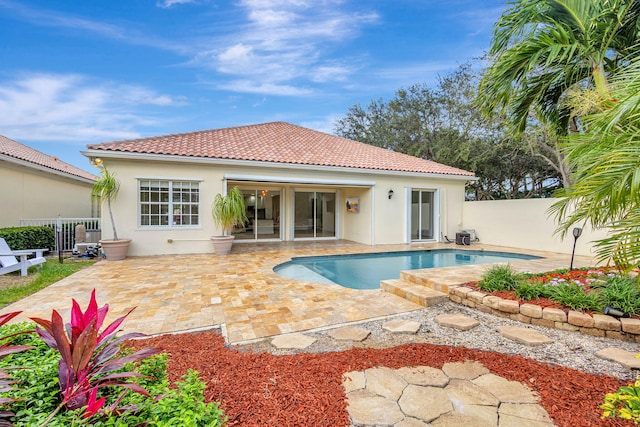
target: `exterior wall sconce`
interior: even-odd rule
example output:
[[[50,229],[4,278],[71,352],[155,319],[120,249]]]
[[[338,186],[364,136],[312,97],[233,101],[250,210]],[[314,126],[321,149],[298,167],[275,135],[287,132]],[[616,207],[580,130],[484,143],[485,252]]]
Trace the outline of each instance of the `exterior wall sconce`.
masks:
[[[103,161],[101,158],[92,158],[91,160],[91,164],[94,166],[99,167],[102,165]]]
[[[394,192],[391,188],[388,192],[388,198],[391,199],[393,197],[394,193]]]
[[[577,240],[581,235],[582,233],[582,228],[576,227],[574,227],[572,232],[574,239],[574,241],[572,253],[570,266],[570,270],[573,270],[573,266],[575,251]]]

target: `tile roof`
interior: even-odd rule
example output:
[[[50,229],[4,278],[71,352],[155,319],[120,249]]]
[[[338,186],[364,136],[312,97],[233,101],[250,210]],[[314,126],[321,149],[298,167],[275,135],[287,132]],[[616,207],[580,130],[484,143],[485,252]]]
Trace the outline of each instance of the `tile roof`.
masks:
[[[0,155],[4,155],[15,159],[20,160],[48,169],[76,177],[92,180],[97,180],[96,176],[76,167],[62,161],[55,157],[48,155],[3,136],[0,134]]]
[[[87,145],[88,149],[116,152],[167,155],[217,159],[242,160],[292,164],[423,173],[468,176],[474,176],[473,173],[441,164],[332,135],[283,122],[267,123],[179,134]]]

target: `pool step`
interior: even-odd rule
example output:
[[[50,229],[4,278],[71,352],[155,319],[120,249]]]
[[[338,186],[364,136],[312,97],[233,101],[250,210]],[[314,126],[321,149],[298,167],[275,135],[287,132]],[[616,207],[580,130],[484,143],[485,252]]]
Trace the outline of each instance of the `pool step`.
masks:
[[[393,279],[391,280],[384,280],[380,282],[381,289],[385,291],[401,297],[415,303],[426,307],[435,305],[448,300],[449,298],[447,294],[438,291],[422,285],[398,279]]]
[[[490,264],[486,265],[472,265],[454,269],[445,268],[414,270],[401,271],[400,280],[412,283],[426,287],[448,294],[451,287],[458,286],[462,283],[476,281],[480,279]]]

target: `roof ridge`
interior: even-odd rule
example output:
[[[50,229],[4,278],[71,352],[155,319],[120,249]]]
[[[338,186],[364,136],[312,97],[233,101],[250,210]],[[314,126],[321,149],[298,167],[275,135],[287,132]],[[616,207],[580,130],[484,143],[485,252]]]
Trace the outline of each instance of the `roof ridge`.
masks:
[[[90,173],[68,163],[60,159],[56,156],[49,155],[3,135],[0,135],[0,154],[41,167],[76,177],[93,180],[97,180],[97,176]]]
[[[86,145],[87,149],[107,152],[132,153],[140,155],[159,155],[263,162],[372,170],[423,173],[431,173],[441,175],[475,176],[471,172],[395,151],[282,121],[270,122],[191,132]]]

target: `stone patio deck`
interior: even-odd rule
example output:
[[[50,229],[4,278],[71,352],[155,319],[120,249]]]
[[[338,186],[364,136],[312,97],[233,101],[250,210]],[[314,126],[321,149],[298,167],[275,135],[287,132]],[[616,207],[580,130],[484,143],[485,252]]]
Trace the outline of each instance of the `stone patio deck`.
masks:
[[[23,310],[18,320],[31,316],[49,318],[52,309],[57,309],[67,320],[72,297],[85,308],[91,292],[95,287],[99,306],[109,303],[111,320],[125,313],[132,307],[136,307],[123,325],[124,330],[142,332],[150,335],[209,329],[221,326],[229,343],[237,343],[258,338],[383,317],[419,309],[420,305],[382,290],[354,290],[331,284],[321,284],[282,277],[272,271],[273,267],[297,256],[324,255],[446,248],[518,252],[542,256],[546,259],[530,261],[532,271],[549,270],[569,266],[570,255],[517,250],[478,244],[468,247],[440,244],[387,245],[371,246],[342,241],[315,242],[236,244],[231,254],[223,258],[210,254],[131,257],[122,261],[102,261],[3,309],[0,313]],[[478,267],[450,267],[436,272],[461,283],[479,276],[489,265]],[[576,257],[575,266],[589,266],[592,260],[586,257]],[[527,261],[518,261],[518,268],[527,269]]]

